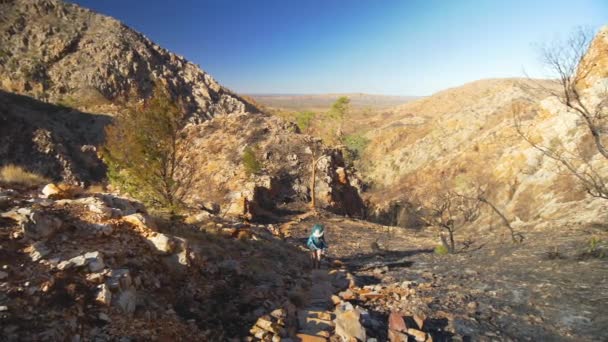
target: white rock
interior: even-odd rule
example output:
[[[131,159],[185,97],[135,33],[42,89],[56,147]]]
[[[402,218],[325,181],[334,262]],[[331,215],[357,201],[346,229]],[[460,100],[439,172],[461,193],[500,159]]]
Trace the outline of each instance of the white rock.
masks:
[[[46,197],[47,197],[58,194],[62,191],[54,184],[52,183],[48,183],[42,190],[42,194]]]
[[[174,248],[174,241],[167,235],[160,233],[156,233],[155,235],[147,238],[149,243],[159,252],[164,254],[168,254],[172,252]]]
[[[74,263],[70,260],[66,260],[59,262],[57,265],[57,269],[62,270],[66,270],[74,266]]]
[[[8,277],[8,273],[4,272],[5,271],[0,271],[0,280],[2,280]]]
[[[100,303],[104,305],[110,305],[112,297],[112,294],[109,288],[106,284],[101,284],[95,300]]]

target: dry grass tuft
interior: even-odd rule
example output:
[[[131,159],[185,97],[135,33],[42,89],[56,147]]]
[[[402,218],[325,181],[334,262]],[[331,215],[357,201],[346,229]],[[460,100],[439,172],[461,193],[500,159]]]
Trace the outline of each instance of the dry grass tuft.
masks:
[[[106,192],[106,190],[103,184],[91,184],[86,190],[86,192],[90,194],[101,193]]]
[[[41,186],[50,182],[50,180],[43,176],[35,173],[30,172],[18,166],[11,164],[1,167],[0,170],[0,182],[9,185],[17,185],[21,186],[34,187]]]

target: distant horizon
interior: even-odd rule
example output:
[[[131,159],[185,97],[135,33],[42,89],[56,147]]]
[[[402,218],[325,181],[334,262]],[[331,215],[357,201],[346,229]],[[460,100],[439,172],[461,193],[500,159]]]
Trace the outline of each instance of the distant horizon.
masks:
[[[547,78],[539,59],[538,45],[567,35],[578,25],[596,30],[608,23],[608,0],[581,0],[575,4],[565,0],[515,0],[507,3],[469,0],[450,2],[437,0],[423,1],[387,0],[381,3],[371,0],[349,1],[295,0],[291,1],[271,0],[252,1],[240,0],[185,0],[168,4],[156,0],[146,1],[144,16],[141,2],[117,0],[76,0],[72,2],[113,17],[143,34],[154,42],[200,66],[221,84],[241,94],[330,94],[357,93],[393,96],[426,96],[480,79],[531,77]]]

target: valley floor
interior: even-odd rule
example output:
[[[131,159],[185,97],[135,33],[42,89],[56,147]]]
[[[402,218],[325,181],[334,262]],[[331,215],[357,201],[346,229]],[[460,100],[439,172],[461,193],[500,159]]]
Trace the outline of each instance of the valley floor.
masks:
[[[316,220],[327,226],[327,240],[330,245],[330,258],[340,260],[355,277],[357,287],[340,296],[367,310],[371,316],[365,324],[369,336],[381,341],[387,340],[387,322],[389,314],[394,311],[407,317],[422,316],[424,323],[423,330],[430,332],[435,341],[461,340],[486,341],[498,340],[561,341],[596,341],[608,339],[608,260],[587,253],[589,236],[595,235],[605,241],[608,237],[607,227],[556,226],[525,232],[523,244],[514,244],[500,231],[490,232],[484,236],[466,237],[456,236],[459,241],[470,240],[469,248],[454,255],[438,255],[432,252],[439,240],[428,232],[415,231],[394,227],[381,226],[362,221],[327,216]],[[309,218],[291,227],[290,231],[295,241],[303,243],[314,220]],[[378,242],[380,249],[374,248],[373,242]]]

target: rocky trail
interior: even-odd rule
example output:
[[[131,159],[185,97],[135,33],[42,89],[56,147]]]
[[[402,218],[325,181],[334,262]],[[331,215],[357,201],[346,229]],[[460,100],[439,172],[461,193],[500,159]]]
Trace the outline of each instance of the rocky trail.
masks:
[[[600,255],[603,247],[590,252],[587,238],[592,235],[604,241],[608,238],[606,226],[578,226],[558,225],[529,227],[522,244],[514,244],[498,229],[483,235],[458,235],[460,250],[452,256],[432,253],[438,239],[432,230],[417,231],[379,225],[322,212],[319,216],[301,215],[286,219],[288,224],[246,224],[209,215],[186,223],[164,221],[149,215],[140,203],[113,194],[76,191],[63,194],[47,186],[44,191],[0,188],[0,331],[5,341],[143,341],[152,340],[193,341],[421,341],[594,341],[607,339],[608,264]],[[308,253],[304,243],[313,223],[324,223],[330,250],[321,270],[311,270]],[[558,233],[548,234],[548,230],[559,226]]]
[[[362,326],[367,341],[517,341],[521,340],[582,341],[596,341],[608,338],[606,331],[608,313],[606,307],[608,266],[605,258],[589,255],[587,238],[592,235],[605,240],[608,236],[608,230],[603,226],[577,226],[555,223],[560,230],[553,234],[547,233],[548,226],[528,227],[523,244],[513,244],[502,230],[496,229],[482,236],[468,235],[458,237],[460,241],[466,241],[468,246],[454,255],[438,255],[432,252],[439,240],[433,232],[409,230],[372,224],[368,222],[325,215],[317,218],[309,217],[289,228],[293,238],[301,243],[313,222],[323,222],[326,227],[332,265],[344,271],[349,281],[348,288],[333,295],[333,332],[329,340],[357,338],[357,329]],[[312,277],[319,289],[326,288],[323,272]]]

